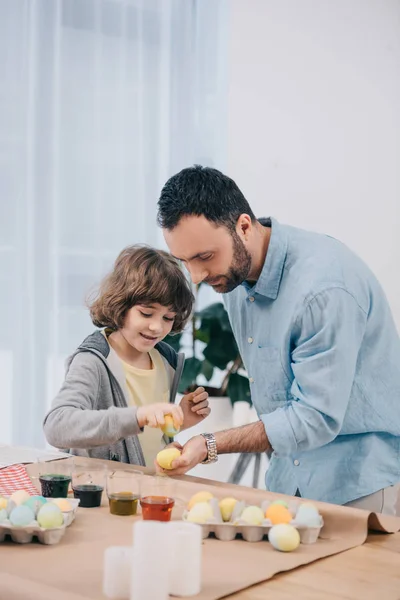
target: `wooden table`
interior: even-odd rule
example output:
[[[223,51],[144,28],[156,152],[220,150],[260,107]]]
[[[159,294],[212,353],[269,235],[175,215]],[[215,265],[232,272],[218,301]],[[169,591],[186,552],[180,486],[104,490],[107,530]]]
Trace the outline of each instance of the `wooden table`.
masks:
[[[230,598],[240,600],[314,600],[400,600],[400,533],[396,534],[371,534],[364,545],[282,574],[277,575],[268,581],[230,596]]]
[[[393,534],[371,533],[363,545],[274,576],[273,578],[226,597],[244,600],[314,600],[332,599],[355,600],[400,600],[400,533]],[[226,488],[226,495],[235,495],[247,489],[240,486],[185,476],[181,480],[219,488]],[[32,589],[31,595],[14,596],[19,600],[42,600],[41,596],[36,595]],[[6,560],[0,567],[0,572],[7,573]],[[27,468],[33,475],[34,464]],[[115,468],[127,468],[116,463]],[[68,600],[68,595],[62,595],[62,600]],[[150,469],[140,469],[147,473],[151,473]],[[4,597],[0,594],[0,600],[10,600]]]
[[[228,597],[237,600],[339,600],[400,600],[400,533],[388,534],[371,532],[364,545],[320,560],[311,564],[283,573],[277,574],[271,579],[240,592],[233,594]],[[230,484],[220,484],[216,482],[214,484],[230,487]]]

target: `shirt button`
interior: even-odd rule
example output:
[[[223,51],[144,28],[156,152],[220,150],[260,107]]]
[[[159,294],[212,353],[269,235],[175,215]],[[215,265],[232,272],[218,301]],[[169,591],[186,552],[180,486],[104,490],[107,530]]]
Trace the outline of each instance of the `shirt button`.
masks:
[[[253,338],[251,337],[249,337],[247,341],[248,341],[249,344],[252,344],[253,342]]]
[[[254,383],[254,381],[253,377],[250,377],[249,379],[250,383]]]
[[[296,466],[299,466],[300,464],[299,460],[295,459],[297,460],[294,460],[293,464]]]
[[[249,299],[250,302],[254,302],[255,298],[252,296],[250,296]]]

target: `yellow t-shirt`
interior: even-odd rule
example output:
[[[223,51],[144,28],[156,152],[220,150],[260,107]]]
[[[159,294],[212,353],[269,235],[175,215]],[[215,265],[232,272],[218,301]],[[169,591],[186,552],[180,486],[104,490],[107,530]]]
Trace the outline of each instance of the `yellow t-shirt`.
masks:
[[[156,349],[152,349],[149,353],[152,363],[152,369],[148,370],[137,368],[121,360],[125,375],[127,386],[132,406],[139,406],[163,402],[169,403],[169,382],[167,372],[162,358],[160,354]],[[154,460],[157,454],[165,445],[161,429],[155,428],[145,427],[143,433],[138,436],[141,444],[145,460],[147,466],[153,466]]]

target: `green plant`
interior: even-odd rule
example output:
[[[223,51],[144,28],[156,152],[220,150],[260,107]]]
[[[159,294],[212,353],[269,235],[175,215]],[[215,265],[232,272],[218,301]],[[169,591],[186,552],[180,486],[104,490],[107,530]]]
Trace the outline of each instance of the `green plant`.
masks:
[[[244,366],[234,337],[227,313],[222,303],[214,303],[199,311],[195,311],[191,320],[192,356],[186,359],[179,390],[180,393],[186,393],[196,388],[198,377],[202,374],[209,382],[212,378],[216,367],[223,372],[221,385],[217,388],[213,387],[205,387],[211,396],[229,396],[232,404],[240,400],[251,403],[250,391],[248,378],[237,372]],[[181,348],[182,334],[170,336],[165,340],[178,352]]]

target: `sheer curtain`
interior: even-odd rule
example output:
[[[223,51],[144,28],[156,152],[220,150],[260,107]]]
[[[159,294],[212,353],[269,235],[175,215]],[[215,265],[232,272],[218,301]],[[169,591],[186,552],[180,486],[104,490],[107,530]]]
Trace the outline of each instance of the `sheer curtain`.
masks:
[[[224,167],[225,104],[227,91],[225,81],[225,1],[217,0],[1,0],[0,7],[0,241],[1,312],[0,361],[1,392],[0,415],[0,442],[43,446],[42,418],[62,380],[64,359],[92,329],[84,303],[88,290],[108,270],[120,249],[129,243],[146,242],[160,247],[163,243],[155,223],[156,203],[161,186],[172,172],[195,162]]]

